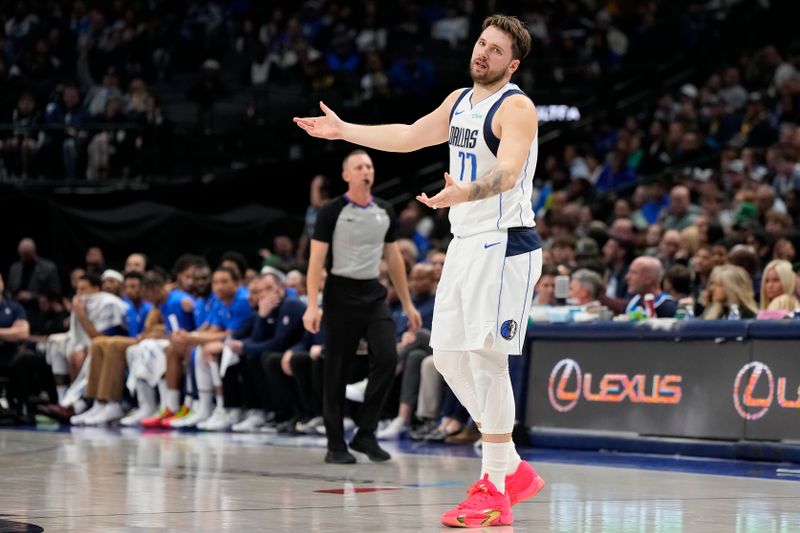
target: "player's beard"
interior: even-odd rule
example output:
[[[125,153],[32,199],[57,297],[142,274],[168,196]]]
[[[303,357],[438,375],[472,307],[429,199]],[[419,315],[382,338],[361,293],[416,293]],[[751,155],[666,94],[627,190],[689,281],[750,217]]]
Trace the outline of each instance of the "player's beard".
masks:
[[[479,85],[488,86],[492,85],[501,80],[505,75],[508,69],[508,65],[502,69],[495,71],[493,71],[488,68],[481,72],[476,70],[474,62],[470,63],[470,74],[474,82]]]

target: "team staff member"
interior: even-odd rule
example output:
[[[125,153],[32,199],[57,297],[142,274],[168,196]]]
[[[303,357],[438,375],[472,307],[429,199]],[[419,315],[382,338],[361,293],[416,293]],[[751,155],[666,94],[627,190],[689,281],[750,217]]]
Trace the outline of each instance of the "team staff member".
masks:
[[[390,205],[370,195],[374,180],[374,168],[371,158],[364,150],[355,150],[344,159],[342,177],[348,185],[347,193],[328,202],[320,209],[311,243],[307,282],[308,306],[303,318],[304,326],[312,333],[317,333],[324,317],[326,333],[323,408],[328,446],[325,462],[345,464],[357,462],[344,441],[343,406],[350,364],[362,337],[369,345],[370,371],[357,434],[350,443],[350,448],[365,454],[373,461],[386,461],[391,456],[378,445],[375,434],[382,409],[390,391],[397,362],[395,343],[395,326],[386,303],[386,289],[377,281],[381,257],[386,260],[390,277],[407,315],[410,331],[419,328],[422,319],[410,299],[403,260],[395,240],[395,215]],[[318,305],[318,297],[322,272],[327,257],[330,274],[326,280],[322,313]]]

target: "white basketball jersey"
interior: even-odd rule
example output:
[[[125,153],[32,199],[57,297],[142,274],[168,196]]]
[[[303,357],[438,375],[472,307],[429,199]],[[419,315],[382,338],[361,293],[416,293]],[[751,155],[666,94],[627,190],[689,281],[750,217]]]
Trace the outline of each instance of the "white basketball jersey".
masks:
[[[523,93],[516,84],[508,83],[492,95],[473,105],[470,100],[474,89],[465,89],[460,95],[451,111],[449,142],[450,154],[449,173],[454,179],[467,182],[474,181],[496,165],[499,140],[492,132],[491,126],[494,115],[507,96]],[[475,201],[464,202],[450,208],[449,217],[452,233],[457,236],[462,237],[494,230],[507,229],[513,227],[535,227],[534,215],[531,203],[532,184],[538,155],[538,129],[531,144],[526,163],[517,179],[515,187],[498,195]]]

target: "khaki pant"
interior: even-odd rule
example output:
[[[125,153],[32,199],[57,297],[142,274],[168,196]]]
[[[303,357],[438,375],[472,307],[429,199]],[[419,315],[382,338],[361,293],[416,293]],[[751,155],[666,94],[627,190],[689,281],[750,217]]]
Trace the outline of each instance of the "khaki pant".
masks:
[[[429,354],[422,362],[420,372],[420,383],[416,413],[419,418],[435,419],[439,418],[440,401],[442,393],[443,379],[434,365],[433,356]]]
[[[128,347],[136,344],[136,339],[120,336],[109,337],[101,336],[93,339],[90,347],[91,361],[89,371],[88,383],[85,393],[87,397],[103,401],[120,401],[123,395],[124,375],[127,366],[126,357],[126,351]]]

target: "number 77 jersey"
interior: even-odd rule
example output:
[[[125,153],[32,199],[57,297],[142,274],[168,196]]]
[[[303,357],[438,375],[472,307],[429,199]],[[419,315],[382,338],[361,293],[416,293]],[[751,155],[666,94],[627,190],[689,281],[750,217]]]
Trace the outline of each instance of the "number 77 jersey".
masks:
[[[500,141],[494,134],[491,127],[493,118],[505,99],[510,96],[523,93],[514,83],[508,83],[496,92],[473,105],[471,101],[473,89],[463,89],[450,113],[449,153],[449,173],[454,179],[464,182],[474,181],[497,164],[497,152]],[[449,216],[452,233],[459,237],[516,227],[535,227],[531,199],[532,185],[538,154],[538,129],[531,144],[526,161],[513,189],[485,199],[458,204],[450,208]]]

